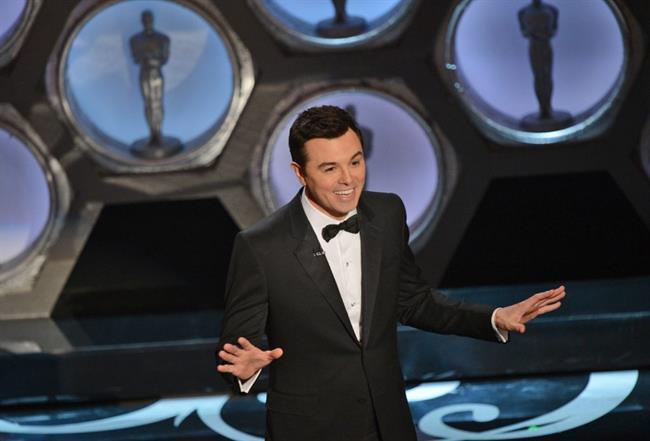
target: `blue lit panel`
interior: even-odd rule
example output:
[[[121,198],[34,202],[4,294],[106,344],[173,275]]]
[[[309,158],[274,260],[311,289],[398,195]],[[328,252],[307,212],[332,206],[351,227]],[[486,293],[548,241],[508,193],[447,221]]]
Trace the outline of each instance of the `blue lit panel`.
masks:
[[[18,26],[27,6],[27,0],[3,0],[2,5],[0,8],[0,47],[10,38]]]
[[[126,161],[133,158],[128,148],[136,141],[147,137],[149,133],[139,79],[140,67],[134,62],[129,41],[132,36],[143,31],[141,15],[146,9],[152,12],[155,30],[170,38],[169,60],[161,67],[164,79],[163,100],[164,114],[162,128],[162,135],[177,138],[185,146],[181,156],[185,156],[201,146],[203,142],[218,130],[228,111],[233,97],[234,84],[233,61],[222,36],[213,24],[194,10],[175,3],[155,0],[134,0],[116,3],[102,9],[86,21],[70,44],[65,61],[65,90],[76,123],[97,143],[105,147],[108,154]]]
[[[44,171],[38,160],[27,146],[20,140],[4,129],[0,128],[0,271],[4,265],[14,262],[29,251],[40,238],[50,218],[51,204],[50,188]]]
[[[397,100],[387,95],[368,90],[341,90],[319,94],[300,103],[289,111],[276,129],[267,148],[265,164],[266,185],[274,208],[284,205],[295,195],[300,186],[295,175],[289,165],[291,161],[288,145],[288,135],[291,124],[299,113],[309,107],[327,104],[351,109],[364,135],[367,168],[366,189],[374,191],[391,192],[400,195],[406,206],[408,219],[413,239],[425,228],[434,216],[442,184],[439,154],[437,141],[424,123],[413,111]]]
[[[447,49],[447,69],[454,75],[456,89],[471,109],[490,126],[513,138],[533,143],[544,143],[567,134],[570,130],[580,130],[592,123],[608,108],[620,89],[627,64],[626,37],[621,19],[611,2],[603,0],[543,0],[542,4],[556,8],[558,14],[556,34],[548,39],[552,53],[550,67],[552,82],[551,102],[553,110],[568,112],[574,120],[562,127],[550,130],[545,134],[534,134],[528,137],[515,132],[536,132],[521,126],[522,118],[540,110],[534,87],[535,78],[529,57],[530,40],[524,36],[518,13],[524,8],[531,7],[531,0],[465,0],[458,5],[456,20],[451,23],[452,42]]]
[[[322,20],[330,18],[334,15],[335,11],[333,4],[331,0],[311,0],[307,2],[303,0],[267,0],[269,7],[274,7],[287,16],[310,27],[314,27]],[[362,17],[368,21],[373,22],[380,19],[387,13],[391,11],[399,4],[401,0],[349,0],[347,3],[347,11],[350,15]]]
[[[320,47],[349,47],[364,44],[395,28],[413,8],[414,0],[349,0],[345,2],[344,12],[347,18],[347,23],[360,22],[364,24],[360,28],[345,35],[329,35],[323,32],[321,26],[328,20],[335,19],[337,11],[332,0],[252,0],[253,5],[260,11],[271,25],[272,30],[281,32],[287,41],[295,40],[307,46]]]

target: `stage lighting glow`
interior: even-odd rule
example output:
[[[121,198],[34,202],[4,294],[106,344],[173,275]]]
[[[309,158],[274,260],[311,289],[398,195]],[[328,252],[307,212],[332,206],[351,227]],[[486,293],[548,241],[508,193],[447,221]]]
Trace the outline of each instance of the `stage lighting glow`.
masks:
[[[429,400],[451,393],[459,387],[461,383],[458,381],[449,381],[447,382],[436,382],[421,384],[413,388],[407,390],[406,393],[407,401],[410,403]]]

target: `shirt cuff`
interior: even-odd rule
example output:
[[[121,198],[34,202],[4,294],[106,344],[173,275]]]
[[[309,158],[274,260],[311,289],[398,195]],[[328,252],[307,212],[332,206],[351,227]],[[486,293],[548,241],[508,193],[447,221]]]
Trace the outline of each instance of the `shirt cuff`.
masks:
[[[244,382],[242,384],[242,381],[238,378],[237,380],[239,385],[240,391],[240,392],[244,393],[248,393],[259,376],[262,370],[258,370],[253,376]]]
[[[502,330],[497,327],[495,321],[495,316],[498,309],[500,309],[501,308],[496,308],[493,312],[491,316],[491,324],[496,334],[499,341],[499,342],[504,343],[508,342],[509,338],[509,332],[506,330]]]

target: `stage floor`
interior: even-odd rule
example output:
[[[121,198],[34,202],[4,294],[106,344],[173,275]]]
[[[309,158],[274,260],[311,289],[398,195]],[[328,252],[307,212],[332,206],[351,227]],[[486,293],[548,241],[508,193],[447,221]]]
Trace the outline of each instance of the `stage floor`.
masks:
[[[650,370],[633,370],[590,372],[568,375],[507,377],[469,381],[428,382],[410,386],[407,395],[420,440],[464,440],[513,439],[545,437],[554,440],[647,440],[650,436]],[[0,409],[0,440],[30,440],[223,440],[255,441],[263,439],[265,394],[259,393],[238,397],[223,395],[181,396],[148,401],[103,402],[84,404],[61,404],[7,406]]]

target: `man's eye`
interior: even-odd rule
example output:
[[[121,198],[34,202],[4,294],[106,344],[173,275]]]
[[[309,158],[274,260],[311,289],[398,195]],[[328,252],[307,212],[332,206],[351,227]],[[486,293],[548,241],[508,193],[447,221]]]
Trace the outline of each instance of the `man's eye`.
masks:
[[[353,161],[352,164],[352,165],[356,166],[360,164],[360,162],[358,159],[357,161]]]
[[[323,170],[326,172],[330,172],[334,170],[334,167],[328,167]]]

